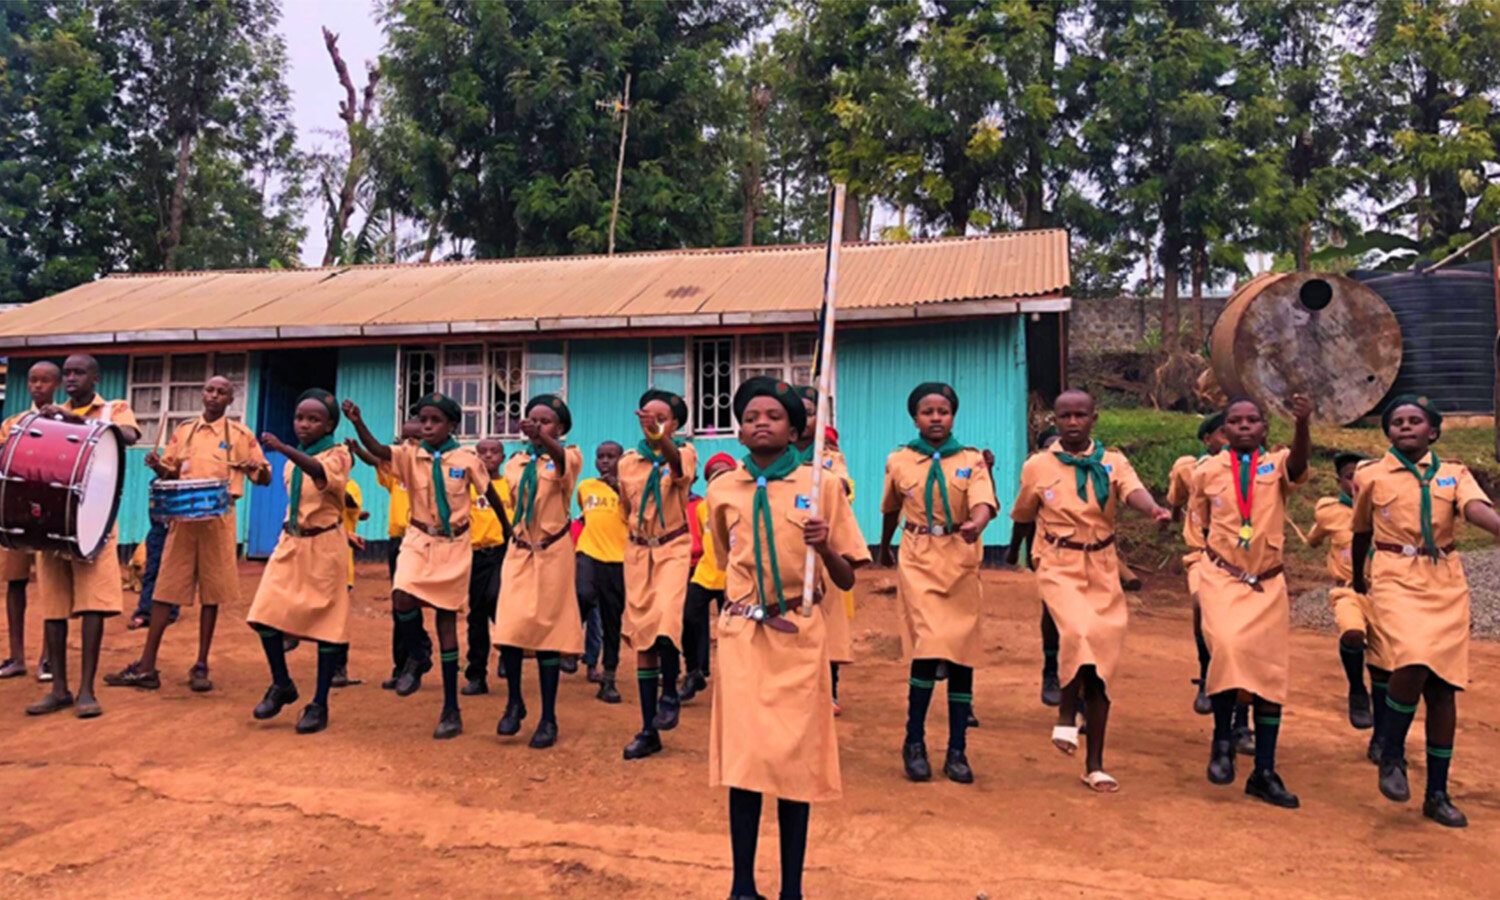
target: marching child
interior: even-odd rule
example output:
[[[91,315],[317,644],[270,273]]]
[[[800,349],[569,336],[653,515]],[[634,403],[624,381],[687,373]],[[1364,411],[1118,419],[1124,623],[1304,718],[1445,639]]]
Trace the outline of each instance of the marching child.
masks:
[[[929,781],[932,775],[925,742],[925,723],[938,665],[945,662],[948,673],[949,741],[943,772],[952,782],[972,783],[974,776],[966,757],[966,735],[971,711],[974,667],[982,660],[980,563],[984,551],[979,537],[1000,508],[982,451],[962,445],[952,434],[959,398],[950,385],[927,381],[912,390],[906,404],[918,435],[888,457],[881,510],[883,514],[880,559],[889,565],[891,540],[905,515],[898,575],[898,597],[903,616],[903,647],[910,664],[907,729],[902,754],[907,777],[914,781]]]
[[[622,627],[623,640],[637,653],[637,676],[643,727],[622,752],[626,760],[645,758],[661,751],[660,731],[675,729],[679,716],[678,677],[686,595],[691,573],[692,542],[687,514],[688,495],[697,473],[696,450],[675,433],[686,423],[688,410],[681,396],[652,388],[641,396],[636,414],[644,436],[637,446],[623,455],[618,466],[623,508],[631,531],[625,554],[626,604]]]
[[[1096,792],[1117,792],[1119,783],[1103,770],[1103,756],[1110,705],[1107,689],[1123,649],[1129,609],[1121,584],[1114,526],[1121,501],[1165,525],[1172,513],[1156,504],[1124,456],[1090,438],[1098,417],[1093,398],[1083,391],[1068,390],[1055,399],[1054,416],[1061,438],[1051,449],[1032,456],[1023,466],[1019,492],[1012,515],[1019,532],[1011,547],[1038,533],[1042,541],[1035,553],[1040,594],[1058,628],[1060,639],[1059,659],[1063,683],[1059,723],[1053,730],[1052,741],[1069,756],[1079,747],[1075,711],[1080,696],[1084,699],[1088,729],[1084,783]]]
[[[497,438],[485,438],[476,443],[475,450],[504,508],[499,510],[491,506],[486,494],[470,489],[472,508],[472,562],[468,592],[466,682],[461,691],[463,695],[488,694],[487,673],[491,650],[490,625],[495,617],[500,584],[501,571],[506,551],[505,521],[508,525],[510,514],[510,493],[501,471],[504,460],[504,444]]]
[[[331,438],[340,416],[333,394],[315,387],[298,396],[293,423],[299,446],[288,447],[273,434],[262,434],[261,443],[267,451],[283,453],[288,459],[284,474],[288,490],[288,511],[282,534],[265,569],[246,621],[259,634],[272,676],[272,684],[252,713],[257,720],[271,719],[300,697],[287,669],[285,637],[317,641],[318,648],[316,693],[295,725],[298,734],[322,732],[328,725],[328,695],[334,676],[347,657],[350,596],[347,586],[347,537],[341,526],[348,476],[354,460],[348,450]]]
[[[515,519],[502,574],[493,641],[499,648],[508,688],[507,707],[495,730],[503,737],[517,734],[527,713],[522,696],[522,666],[525,650],[533,651],[537,660],[542,706],[541,720],[529,744],[534,749],[553,747],[558,737],[555,707],[562,655],[582,653],[584,637],[576,599],[574,550],[571,540],[570,501],[582,467],[582,452],[575,446],[564,446],[562,439],[572,427],[571,412],[561,397],[543,393],[527,402],[521,427],[528,444],[508,460],[503,471],[515,504]]]
[[[1355,478],[1352,555],[1354,590],[1369,597],[1375,628],[1383,642],[1391,671],[1384,712],[1376,727],[1380,741],[1379,790],[1390,800],[1403,803],[1410,798],[1404,745],[1419,701],[1425,701],[1427,770],[1423,815],[1446,827],[1467,827],[1467,816],[1452,803],[1447,786],[1456,730],[1456,695],[1469,681],[1470,593],[1461,560],[1454,547],[1456,526],[1460,518],[1500,538],[1500,520],[1486,495],[1464,464],[1440,460],[1430,447],[1441,435],[1442,414],[1427,398],[1403,394],[1393,399],[1382,415],[1382,427],[1392,446],[1382,458],[1359,465]]]
[[[0,665],[0,679],[18,677],[26,674],[24,627],[27,602],[27,587],[35,554],[28,551],[0,549],[0,579],[6,583],[6,606],[9,646],[9,656]],[[8,418],[0,426],[0,449],[9,438],[19,420],[33,411],[38,411],[54,403],[56,393],[61,384],[61,371],[55,363],[43,360],[32,363],[27,374],[27,384],[32,402],[32,409]],[[40,666],[46,666],[44,652]]]
[[[347,399],[342,406],[366,451],[388,466],[409,490],[412,515],[397,564],[392,600],[408,647],[420,642],[418,609],[424,605],[434,608],[444,692],[442,711],[433,738],[450,740],[463,732],[458,700],[458,651],[457,616],[468,596],[473,555],[472,540],[468,535],[472,522],[471,491],[485,495],[496,510],[503,508],[479,455],[471,448],[461,447],[451,434],[464,418],[458,402],[438,392],[419,399],[414,409],[422,427],[422,441],[415,445],[384,446],[370,432],[357,405]],[[416,664],[409,658],[408,671]]]
[[[694,568],[692,580],[689,584],[684,613],[683,652],[687,670],[681,691],[681,701],[686,704],[707,687],[710,670],[711,640],[711,616],[721,611],[724,604],[725,575],[713,550],[713,537],[706,497],[696,508],[703,545],[703,552]],[[726,453],[717,453],[704,466],[705,481],[709,484],[716,478],[736,467],[737,463]]]
[[[1234,782],[1236,749],[1232,733],[1234,707],[1241,690],[1253,696],[1255,767],[1245,786],[1246,794],[1282,808],[1298,808],[1300,799],[1286,788],[1275,767],[1282,708],[1289,693],[1290,614],[1283,558],[1286,505],[1292,492],[1306,480],[1311,445],[1309,427],[1311,402],[1296,394],[1290,404],[1296,423],[1291,449],[1264,450],[1269,423],[1258,402],[1243,398],[1233,399],[1224,409],[1227,451],[1201,460],[1195,468],[1192,490],[1193,515],[1205,528],[1203,560],[1196,566],[1204,637],[1210,654],[1207,688],[1214,712],[1214,732],[1208,778],[1212,784],[1226,785]]]
[[[835,716],[841,715],[842,709],[838,696],[840,666],[853,664],[852,634],[853,596],[852,591],[840,591],[836,603],[831,601],[827,613],[831,673]],[[803,403],[809,423],[798,436],[795,445],[801,455],[803,465],[811,465],[814,451],[818,392],[813,386],[798,386],[796,390]],[[852,502],[853,496],[853,485],[844,456],[830,441],[825,440],[824,477],[832,476],[839,482]]]
[[[576,491],[584,525],[577,544],[576,581],[581,619],[586,622],[597,615],[601,625],[602,671],[596,698],[608,704],[618,704],[622,700],[616,685],[625,594],[623,566],[628,530],[619,494],[617,466],[624,449],[616,441],[604,441],[596,449],[596,468],[600,477],[581,480]]]
[[[811,577],[820,594],[825,583],[844,591],[854,586],[855,568],[870,558],[841,485],[834,478],[822,481],[816,518],[810,515],[811,468],[805,467],[791,441],[805,427],[803,406],[789,385],[758,376],[744,381],[731,402],[747,452],[743,465],[720,474],[707,488],[714,550],[726,575],[728,604],[719,618],[719,676],[714,679],[709,755],[711,785],[729,788],[729,811],[733,861],[732,900],[757,899],[754,867],[764,794],[776,795],[780,828],[781,898],[800,898],[811,803],[838,799],[841,795],[837,741],[829,696],[832,688],[826,639],[826,604],[839,599],[823,595],[806,617],[797,612],[806,578]],[[804,572],[806,548],[815,550],[818,571]]]

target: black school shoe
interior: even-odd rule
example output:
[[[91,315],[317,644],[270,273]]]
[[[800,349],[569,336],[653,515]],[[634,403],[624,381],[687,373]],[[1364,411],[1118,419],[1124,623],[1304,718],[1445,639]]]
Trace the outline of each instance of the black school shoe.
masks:
[[[962,784],[971,784],[974,780],[974,774],[967,761],[964,751],[948,749],[943,770],[946,777],[951,781]]]
[[[925,745],[922,741],[906,742],[901,749],[906,777],[910,780],[916,782],[923,782],[930,781],[932,772]]]
[[[1212,702],[1206,692],[1206,679],[1193,679],[1193,683],[1197,684],[1197,692],[1194,699],[1192,707],[1195,714],[1202,716],[1210,715],[1213,711]]]
[[[1464,828],[1468,826],[1468,821],[1466,815],[1452,804],[1451,799],[1445,791],[1439,791],[1427,794],[1423,806],[1423,815],[1441,825],[1451,828]]]
[[[1358,730],[1373,729],[1374,721],[1371,705],[1371,698],[1368,692],[1362,689],[1358,691],[1351,691],[1348,698],[1350,726]]]
[[[309,703],[304,709],[300,718],[295,727],[296,733],[301,734],[311,734],[323,731],[327,727],[329,718],[326,706],[315,703]]]
[[[433,738],[437,740],[445,740],[454,738],[462,734],[463,728],[460,710],[456,709],[444,709],[440,716],[439,722],[433,734]]]
[[[1377,736],[1372,735],[1367,748],[1367,756],[1368,760],[1378,766],[1381,761],[1383,753],[1382,746]]]
[[[656,731],[670,731],[677,727],[680,716],[680,698],[661,696],[657,713],[653,721],[653,725]]]
[[[512,736],[520,732],[521,723],[526,717],[527,712],[524,703],[512,705],[508,705],[503,715],[497,724],[496,733],[501,736]]]
[[[1247,781],[1245,789],[1246,794],[1278,807],[1288,809],[1296,809],[1300,807],[1300,799],[1289,791],[1274,770],[1267,769],[1254,772]]]
[[[604,677],[596,694],[597,699],[607,704],[618,704],[622,702],[622,698],[616,686],[615,679],[611,672]]]
[[[1254,754],[1255,750],[1254,731],[1248,727],[1241,727],[1233,730],[1232,735],[1236,750],[1239,754],[1249,756]]]
[[[542,721],[528,744],[533,749],[545,749],[554,746],[558,738],[558,725],[554,722]]]
[[[424,663],[409,657],[394,685],[395,693],[401,697],[409,696],[414,693],[420,688],[422,677],[432,666],[430,660]]]
[[[489,693],[486,677],[480,677],[468,680],[464,686],[460,689],[460,694],[467,696],[484,695]]]
[[[1217,740],[1212,742],[1211,760],[1207,768],[1207,776],[1210,783],[1221,786],[1234,783],[1235,777],[1235,767],[1236,749],[1233,741],[1221,741]]]
[[[399,680],[402,668],[398,667],[393,669],[391,676],[380,683],[381,690],[394,690]]]
[[[1378,784],[1381,794],[1393,802],[1407,802],[1410,798],[1410,790],[1407,774],[1407,762],[1404,758],[1382,759],[1380,763]]]
[[[635,736],[632,740],[623,750],[623,759],[628,760],[641,759],[661,752],[663,748],[659,734],[655,731],[643,731]]]
[[[1060,706],[1061,700],[1060,683],[1057,673],[1045,671],[1042,673],[1041,702],[1044,706],[1055,708]]]
[[[707,682],[705,676],[700,672],[693,671],[688,673],[683,677],[679,691],[680,704],[686,704],[692,701],[699,693],[707,688]]]
[[[277,716],[285,706],[297,701],[299,697],[295,684],[290,682],[284,688],[273,683],[267,690],[262,700],[254,709],[252,715],[256,720],[265,720]]]

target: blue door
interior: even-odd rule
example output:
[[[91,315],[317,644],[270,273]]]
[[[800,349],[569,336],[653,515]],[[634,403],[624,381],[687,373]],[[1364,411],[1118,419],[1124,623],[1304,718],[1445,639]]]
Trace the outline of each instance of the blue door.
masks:
[[[288,501],[286,485],[282,475],[287,458],[283,454],[267,451],[265,455],[272,468],[272,482],[268,487],[256,488],[251,504],[246,555],[253,558],[268,558],[273,551],[280,535]]]
[[[337,354],[326,350],[272,350],[265,353],[261,369],[263,377],[257,421],[262,432],[270,432],[289,445],[296,445],[293,421],[297,397],[309,387],[335,388],[337,375]],[[286,461],[285,455],[267,451],[266,456],[272,467],[272,485],[255,489],[251,501],[250,522],[247,537],[247,556],[258,558],[269,557],[277,544],[285,516],[288,499],[283,474]]]

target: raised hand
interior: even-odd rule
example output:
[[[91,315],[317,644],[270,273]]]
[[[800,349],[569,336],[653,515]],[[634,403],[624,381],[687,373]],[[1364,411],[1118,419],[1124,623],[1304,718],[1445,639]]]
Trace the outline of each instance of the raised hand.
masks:
[[[803,537],[806,545],[820,552],[826,550],[830,531],[828,524],[824,519],[809,516],[803,524]]]
[[[351,424],[362,423],[362,413],[358,405],[351,400],[345,399],[342,404],[343,415],[349,420]]]
[[[1292,395],[1290,402],[1290,407],[1294,418],[1298,421],[1305,421],[1310,418],[1314,410],[1312,402],[1303,394],[1297,393]]]

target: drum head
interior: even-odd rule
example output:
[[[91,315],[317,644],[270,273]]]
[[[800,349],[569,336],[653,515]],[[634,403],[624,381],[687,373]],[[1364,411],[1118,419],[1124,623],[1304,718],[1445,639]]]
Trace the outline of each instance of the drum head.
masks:
[[[122,484],[123,445],[115,428],[109,427],[100,431],[84,477],[77,515],[77,538],[79,553],[83,556],[92,559],[108,539],[115,521]]]

